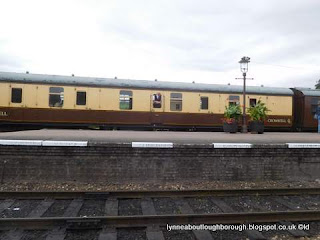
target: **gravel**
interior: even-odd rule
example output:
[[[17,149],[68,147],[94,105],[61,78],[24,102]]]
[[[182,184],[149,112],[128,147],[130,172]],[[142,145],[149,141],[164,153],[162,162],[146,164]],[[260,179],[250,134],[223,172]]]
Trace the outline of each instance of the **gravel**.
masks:
[[[289,211],[290,209],[279,203],[274,200],[274,199],[278,197],[270,196],[259,196],[255,197],[255,204],[259,206],[261,206],[261,210],[266,211]]]
[[[237,181],[203,181],[201,182],[197,182],[169,183],[160,185],[156,184],[150,184],[146,183],[142,184],[136,184],[132,183],[124,184],[96,183],[58,182],[43,183],[36,182],[32,183],[28,182],[7,182],[0,185],[0,191],[104,191],[127,190],[166,190],[201,189],[236,189],[265,188],[285,188],[289,187],[293,188],[306,187],[320,187],[320,181],[287,182],[285,181],[257,181],[253,182]]]
[[[314,196],[311,195],[307,196],[303,196],[302,202],[303,201],[305,203],[306,207],[306,209],[311,210],[320,210],[320,196],[318,195]]]
[[[156,212],[158,215],[175,214],[181,214],[180,210],[178,208],[175,204],[174,200],[170,198],[153,198],[154,205]]]
[[[197,240],[192,232],[193,231],[182,231],[176,230],[168,231],[165,227],[161,228],[161,229],[163,233],[165,240]]]
[[[0,231],[0,239],[3,240],[7,240],[8,239],[9,240],[6,235],[6,231]]]
[[[52,206],[46,211],[42,217],[62,217],[65,211],[68,207],[71,202],[71,200],[55,200]]]
[[[219,207],[218,207],[210,201],[210,197],[204,197],[202,198],[187,198],[187,201],[190,206],[194,211],[197,214],[215,213],[219,213],[222,212]]]
[[[63,239],[66,240],[97,240],[99,235],[99,232],[95,230],[68,230],[65,238]]]
[[[86,200],[83,205],[78,214],[78,216],[82,217],[85,216],[103,216],[105,213],[105,201],[103,200]]]
[[[141,199],[123,199],[119,200],[119,205],[118,209],[120,217],[121,216],[139,215],[142,215],[141,203]]]
[[[259,199],[257,197],[253,196],[240,196],[238,197],[226,197],[222,199],[228,204],[226,205],[228,205],[237,212],[250,212],[261,211],[261,208],[259,208],[255,207],[255,202],[259,201]]]
[[[146,234],[145,229],[140,229],[136,228],[132,229],[128,228],[119,228],[117,232],[117,240],[146,240]]]
[[[39,200],[18,200],[14,202],[14,203],[11,207],[7,209],[0,214],[0,218],[20,218],[27,217],[30,212],[36,207],[40,204],[41,201]]]
[[[310,229],[308,230],[310,231],[306,231],[311,235],[309,236],[320,236],[320,222],[301,222],[304,224],[309,224]],[[320,237],[319,238],[320,240]]]
[[[227,240],[225,239],[232,240],[234,239],[239,240],[246,240],[248,239],[246,233],[243,231],[230,230],[226,230],[224,231],[220,231],[210,232],[213,237],[214,240]]]
[[[47,231],[24,231],[24,236],[20,239],[23,240],[45,240],[47,235]]]
[[[274,240],[296,240],[298,239],[294,237],[289,233],[284,231],[280,231],[276,232],[277,231],[273,231],[271,232],[263,233],[263,234],[267,239]],[[306,239],[304,238],[303,238],[301,239]]]

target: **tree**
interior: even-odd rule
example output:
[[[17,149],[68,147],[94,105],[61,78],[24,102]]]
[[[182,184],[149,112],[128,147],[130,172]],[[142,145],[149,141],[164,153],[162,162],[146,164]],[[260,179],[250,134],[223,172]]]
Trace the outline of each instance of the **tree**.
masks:
[[[317,88],[315,89],[320,89],[320,78],[315,86]]]

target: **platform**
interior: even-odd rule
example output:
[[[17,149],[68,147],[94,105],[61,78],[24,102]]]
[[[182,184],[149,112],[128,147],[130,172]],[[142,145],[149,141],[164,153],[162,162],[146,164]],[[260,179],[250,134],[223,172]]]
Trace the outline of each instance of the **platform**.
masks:
[[[302,133],[280,132],[266,132],[263,134],[246,134],[240,133],[232,134],[220,132],[184,132],[162,131],[118,131],[96,130],[85,130],[43,129],[41,130],[34,130],[10,132],[0,132],[0,139],[13,140],[40,140],[63,141],[87,141],[90,143],[122,143],[143,142],[170,142],[176,144],[201,144],[224,143],[241,143],[264,144],[304,143],[320,143],[320,134],[316,133]]]
[[[283,133],[267,132],[263,134],[230,134],[219,132],[182,132],[148,131],[115,131],[93,130],[52,130],[45,129],[39,130],[0,133],[0,182],[24,182],[29,183],[42,181],[50,183],[59,182],[101,183],[114,184],[127,184],[131,183],[142,184],[146,182],[159,185],[175,183],[222,181],[246,181],[250,182],[261,181],[315,181],[320,179],[320,135],[316,133]]]

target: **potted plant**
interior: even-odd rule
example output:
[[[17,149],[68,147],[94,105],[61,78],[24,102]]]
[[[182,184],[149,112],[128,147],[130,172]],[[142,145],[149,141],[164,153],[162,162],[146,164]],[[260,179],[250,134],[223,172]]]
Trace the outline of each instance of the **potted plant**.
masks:
[[[264,103],[263,103],[259,100],[256,104],[255,106],[252,106],[248,108],[248,112],[250,116],[251,120],[249,123],[249,128],[251,132],[251,133],[255,133],[262,134],[264,131],[264,120],[266,119],[267,115],[267,111],[269,111],[265,105]]]
[[[239,105],[236,105],[232,104],[225,108],[223,123],[223,128],[224,132],[235,133],[238,131],[238,121],[242,113],[241,114],[241,109]]]

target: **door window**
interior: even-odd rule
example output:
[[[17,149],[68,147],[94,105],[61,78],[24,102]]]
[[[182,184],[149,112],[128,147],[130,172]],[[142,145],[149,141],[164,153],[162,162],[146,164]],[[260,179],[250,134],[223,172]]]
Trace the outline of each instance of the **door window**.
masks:
[[[162,106],[162,95],[159,93],[155,93],[157,94],[153,94],[152,98],[153,108],[161,108]]]

